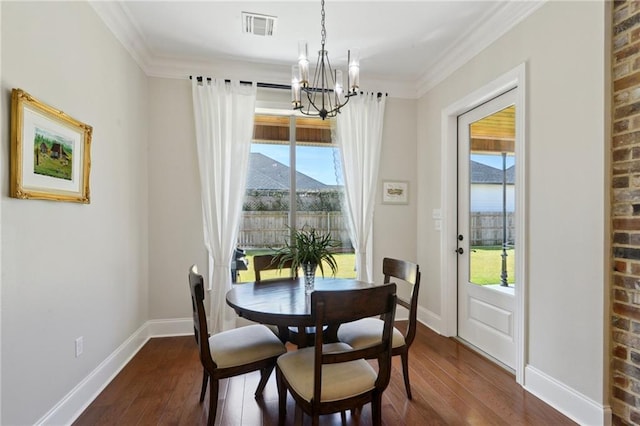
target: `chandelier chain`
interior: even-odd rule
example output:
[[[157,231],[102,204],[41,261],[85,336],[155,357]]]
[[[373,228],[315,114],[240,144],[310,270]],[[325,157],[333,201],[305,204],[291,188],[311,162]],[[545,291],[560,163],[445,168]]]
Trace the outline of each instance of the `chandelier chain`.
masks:
[[[322,49],[324,50],[325,43],[326,39],[325,18],[325,8],[324,10],[325,1],[321,0],[321,41]]]

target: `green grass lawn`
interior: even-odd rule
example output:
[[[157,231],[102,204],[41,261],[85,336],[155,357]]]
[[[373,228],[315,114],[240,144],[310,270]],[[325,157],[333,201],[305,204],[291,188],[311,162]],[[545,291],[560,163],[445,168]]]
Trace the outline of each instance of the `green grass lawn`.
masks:
[[[498,246],[490,247],[473,247],[470,260],[471,278],[471,282],[482,285],[491,284],[500,284],[500,279],[502,264],[502,248]],[[514,249],[507,249],[507,281],[512,285],[515,281],[515,262]]]
[[[501,271],[501,254],[502,252],[500,247],[474,247],[471,253],[471,281],[476,284],[486,285],[487,284],[499,284]],[[334,256],[338,264],[338,270],[335,277],[344,278],[355,278],[356,272],[354,268],[355,264],[355,255],[352,253],[341,253]],[[239,271],[238,282],[251,282],[255,281],[255,274],[253,268],[253,256],[261,254],[273,253],[271,250],[247,250],[247,258],[249,262],[248,271]],[[515,282],[514,271],[514,249],[507,249],[507,265],[508,281],[511,285]],[[263,279],[280,277],[289,272],[287,271],[281,272],[277,270],[262,272]],[[325,270],[325,276],[331,276],[331,272],[328,266]],[[319,269],[316,276],[321,276]]]

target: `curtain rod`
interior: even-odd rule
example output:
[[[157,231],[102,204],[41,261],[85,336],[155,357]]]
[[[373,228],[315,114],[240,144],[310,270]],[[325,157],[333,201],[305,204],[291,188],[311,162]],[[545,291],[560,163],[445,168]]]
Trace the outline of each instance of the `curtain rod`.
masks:
[[[270,88],[287,90],[291,90],[291,85],[286,85],[270,83],[264,83],[258,82],[256,87],[266,88]],[[197,76],[196,79],[198,82],[202,82],[205,78],[202,76]],[[240,84],[252,84],[252,81],[242,81],[241,79]],[[210,77],[206,77],[207,82],[211,82],[212,78]],[[225,81],[226,83],[230,83],[232,81],[226,78]],[[189,79],[192,80],[194,76],[189,76]]]
[[[257,82],[256,85],[261,88],[266,88],[287,90],[291,90],[291,86],[287,85],[271,83],[267,83]],[[198,82],[202,82],[205,78],[202,76],[195,77]],[[240,84],[252,84],[252,81],[242,81],[241,79]],[[377,96],[378,98],[382,97],[383,93],[378,91]],[[206,81],[211,82],[212,78],[210,77],[206,77]],[[226,78],[225,81],[226,83],[230,83],[232,81]],[[194,78],[190,74],[189,79],[191,80]],[[360,91],[360,94],[363,94],[365,92]],[[388,96],[388,92],[383,95]]]

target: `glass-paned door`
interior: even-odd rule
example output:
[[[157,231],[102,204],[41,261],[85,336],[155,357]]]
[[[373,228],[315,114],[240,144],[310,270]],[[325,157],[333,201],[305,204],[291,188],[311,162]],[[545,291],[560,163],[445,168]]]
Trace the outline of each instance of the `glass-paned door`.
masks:
[[[515,91],[510,91],[458,117],[458,336],[462,339],[509,367],[513,368],[515,364],[514,315],[515,303],[514,290],[515,280],[514,259],[515,235],[514,222],[515,202]]]

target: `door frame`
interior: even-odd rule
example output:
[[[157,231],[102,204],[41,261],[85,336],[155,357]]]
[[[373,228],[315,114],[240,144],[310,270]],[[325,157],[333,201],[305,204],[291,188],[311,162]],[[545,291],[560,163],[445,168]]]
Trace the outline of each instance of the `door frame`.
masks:
[[[442,325],[441,334],[448,336],[457,336],[457,162],[457,120],[458,116],[512,89],[517,88],[515,126],[516,124],[515,147],[515,164],[516,168],[515,199],[515,276],[516,281],[515,294],[514,332],[516,343],[516,351],[515,368],[516,382],[522,385],[524,381],[525,358],[527,337],[526,333],[528,314],[526,307],[527,284],[525,279],[528,275],[526,269],[526,216],[526,151],[525,137],[526,63],[523,63],[443,109],[441,117],[441,178],[442,186],[441,199],[442,213],[441,236],[441,315]]]

